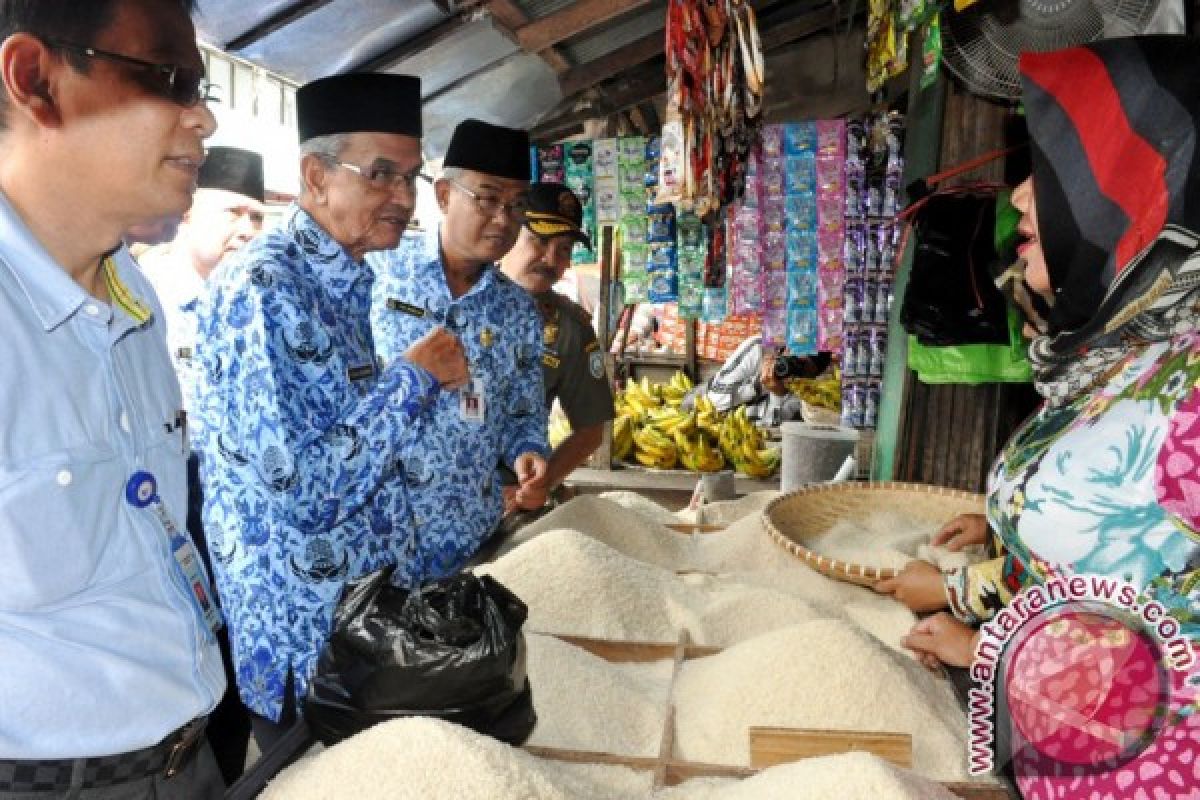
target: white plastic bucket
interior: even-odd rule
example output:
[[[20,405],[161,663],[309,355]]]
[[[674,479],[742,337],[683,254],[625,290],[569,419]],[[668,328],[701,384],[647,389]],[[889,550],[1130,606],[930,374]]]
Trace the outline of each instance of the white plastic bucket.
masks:
[[[852,428],[796,422],[783,422],[782,430],[781,490],[785,492],[796,490],[808,484],[828,481],[834,478],[848,457],[854,455],[859,438],[859,432]]]

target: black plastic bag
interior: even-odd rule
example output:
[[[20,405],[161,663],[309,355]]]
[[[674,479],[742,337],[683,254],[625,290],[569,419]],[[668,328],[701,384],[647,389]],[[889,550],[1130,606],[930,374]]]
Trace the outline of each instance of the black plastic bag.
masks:
[[[1008,344],[1007,302],[994,284],[993,271],[999,257],[995,242],[996,193],[981,189],[974,191],[957,191],[933,194],[925,200],[912,223],[916,239],[909,281],[901,310],[900,320],[905,329],[926,346],[945,346],[969,344]]]
[[[528,614],[522,601],[491,577],[463,573],[411,590],[390,585],[390,569],[372,574],[346,588],[335,614],[333,632],[322,654],[306,700],[305,716],[314,733],[328,746],[376,724],[399,717],[426,716],[448,720],[517,746],[532,733],[536,720],[525,668],[525,646],[521,628]]]

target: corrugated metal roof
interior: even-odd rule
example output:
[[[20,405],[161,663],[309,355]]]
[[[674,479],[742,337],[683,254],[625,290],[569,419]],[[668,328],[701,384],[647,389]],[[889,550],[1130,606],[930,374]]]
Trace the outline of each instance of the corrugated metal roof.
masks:
[[[548,109],[556,105],[561,97],[556,74],[547,64],[535,55],[521,54],[478,76],[469,82],[446,93],[423,106],[424,132],[423,145],[428,159],[442,158],[453,128],[462,120],[471,117],[511,127],[526,127]]]
[[[197,13],[194,18],[197,29],[202,39],[215,47],[223,49],[226,44],[257,25],[261,22],[294,5],[294,0],[262,0],[262,2],[248,2],[244,0],[199,0]]]
[[[481,19],[467,24],[455,31],[436,45],[387,67],[387,72],[419,75],[422,81],[422,92],[427,97],[436,93],[459,79],[518,51],[516,44],[495,29],[488,20]]]
[[[335,0],[233,53],[301,83],[327,75],[348,70],[423,32],[447,18],[434,4],[427,1],[398,3],[393,0]],[[203,36],[211,36],[218,42],[228,42],[271,16],[271,11],[257,10],[258,20],[246,25],[247,17],[243,7],[259,5],[245,0],[201,0],[199,21]],[[242,28],[230,33],[223,21],[226,15],[237,18]],[[210,20],[222,20],[220,25],[214,24],[212,34],[206,27]],[[272,7],[290,5],[286,3],[273,3]]]
[[[548,115],[569,113],[552,67],[536,55],[521,52],[484,11],[485,0],[200,0],[196,23],[202,38],[221,48],[281,18],[283,24],[231,52],[268,70],[300,83],[374,62],[391,71],[420,75],[426,96],[427,142],[432,156],[439,156],[450,128],[465,116],[478,116],[508,125],[529,127],[545,122]],[[648,5],[560,42],[556,47],[572,65],[584,66],[662,28],[667,0],[651,0]],[[807,6],[828,5],[831,0],[753,0],[761,6],[760,23],[785,24]],[[530,20],[542,19],[580,0],[513,0]],[[442,10],[447,7],[469,17],[453,16]]]

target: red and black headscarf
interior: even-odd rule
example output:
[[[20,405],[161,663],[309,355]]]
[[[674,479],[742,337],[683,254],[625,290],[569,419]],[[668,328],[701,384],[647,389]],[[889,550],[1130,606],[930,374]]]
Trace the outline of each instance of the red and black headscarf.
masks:
[[[1047,316],[1049,333],[1035,341],[1031,354],[1041,385],[1062,376],[1068,366],[1095,350],[1126,350],[1130,344],[1168,337],[1196,320],[1178,320],[1179,302],[1193,300],[1195,280],[1184,275],[1200,237],[1200,40],[1182,36],[1156,35],[1107,40],[1049,53],[1024,53],[1020,61],[1031,146],[1040,242],[1045,254],[1055,301]],[[1056,390],[1072,394],[1084,387],[1082,375]]]

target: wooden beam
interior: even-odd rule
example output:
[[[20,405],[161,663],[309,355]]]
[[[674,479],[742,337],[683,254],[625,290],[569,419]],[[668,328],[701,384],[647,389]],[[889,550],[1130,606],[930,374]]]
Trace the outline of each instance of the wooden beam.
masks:
[[[561,124],[554,123],[544,127],[540,127],[530,131],[531,143],[539,146],[553,143],[577,134],[586,134],[587,132],[582,122],[576,121],[568,121]]]
[[[635,41],[616,49],[604,56],[571,69],[558,77],[563,96],[570,96],[618,75],[630,68],[650,60],[664,52],[665,34],[664,30],[658,30]]]
[[[838,4],[831,4],[830,6],[806,13],[780,23],[771,25],[764,25],[760,32],[761,45],[764,53],[807,37],[826,29],[832,28],[836,22],[842,22],[842,17],[838,16]]]
[[[567,39],[581,34],[615,17],[650,4],[653,0],[579,0],[565,8],[532,21],[515,31],[521,48],[529,52],[537,52]]]
[[[650,127],[642,112],[640,104],[629,109],[628,114],[630,120],[639,134],[652,135]]]
[[[661,128],[661,124],[655,104],[651,99],[640,104],[638,107],[650,130],[657,133]]]
[[[491,15],[494,26],[510,39],[520,45],[516,31],[530,23],[528,15],[512,0],[486,0],[485,6]],[[557,74],[566,73],[572,66],[569,60],[556,48],[546,48],[537,53]]]
[[[592,119],[608,117],[616,113],[665,93],[666,89],[665,71],[658,69],[650,69],[636,74],[623,83],[615,85],[609,90],[592,106],[578,110],[573,110],[545,120],[538,125],[530,132],[531,137],[545,142],[545,134],[554,131]]]
[[[658,28],[643,37],[620,47],[602,57],[573,68],[560,77],[560,87],[564,96],[569,96],[616,76],[630,68],[663,54],[665,46],[665,29]],[[770,8],[770,3],[765,0],[754,0],[752,4],[758,9]],[[814,18],[820,17],[814,13]]]
[[[467,18],[459,14],[447,18],[425,31],[378,55],[351,67],[347,72],[369,72],[383,69],[436,46],[468,24]]]
[[[241,50],[329,4],[333,0],[300,0],[285,8],[231,40],[223,45],[223,49],[229,51]]]

